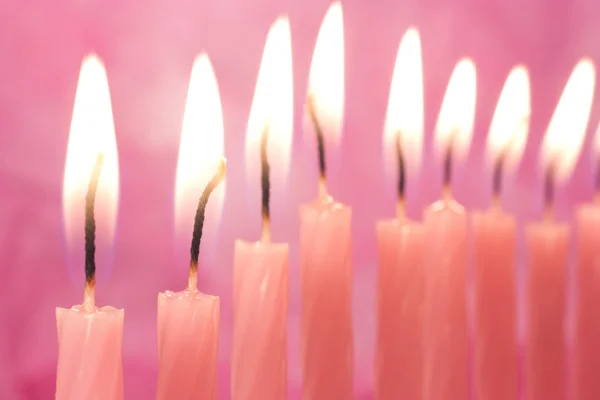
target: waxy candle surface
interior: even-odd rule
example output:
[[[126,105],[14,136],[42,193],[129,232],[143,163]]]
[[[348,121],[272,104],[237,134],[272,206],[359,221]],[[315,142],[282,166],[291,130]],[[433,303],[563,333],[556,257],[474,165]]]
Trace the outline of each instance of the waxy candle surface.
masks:
[[[301,318],[302,334],[301,341],[303,381],[302,398],[306,400],[324,400],[328,399],[347,400],[353,398],[353,338],[351,309],[352,293],[351,230],[351,209],[328,198],[323,198],[300,208],[300,272],[302,301],[301,306]]]
[[[218,349],[220,311],[219,306],[219,297],[204,294],[196,290],[186,290],[178,293],[167,291],[158,295],[158,334],[159,368],[157,399],[161,400],[182,399],[217,399],[217,376],[216,372]]]
[[[287,244],[251,243],[238,240],[235,242],[234,265],[234,282],[233,301],[234,323],[233,335],[231,392],[233,400],[284,400],[287,396],[287,318],[289,291],[289,252]]]
[[[122,347],[122,337],[124,318],[124,311],[109,307],[101,307],[92,312],[85,312],[79,304],[70,309],[56,308],[56,314],[59,348],[56,389],[56,400],[123,400],[123,383],[121,353]]]
[[[528,334],[526,361],[526,391],[528,400],[563,400],[566,394],[565,389],[566,368],[564,324],[565,318],[565,285],[569,230],[568,226],[547,221],[526,226],[528,295],[527,301],[528,313],[526,330]]]
[[[427,248],[425,266],[425,289],[423,327],[423,347],[424,351],[423,368],[423,400],[451,399],[456,400],[468,399],[469,394],[468,379],[468,342],[466,296],[467,264],[467,217],[464,208],[452,200],[436,202],[428,208],[425,213],[426,238]]]
[[[421,399],[422,387],[422,319],[423,295],[423,260],[425,248],[425,230],[423,225],[406,220],[395,219],[378,223],[377,228],[379,263],[378,290],[378,318],[375,375],[376,373],[376,398],[380,400],[405,399]]]
[[[477,212],[473,214],[473,225],[476,310],[474,381],[476,397],[479,400],[496,400],[517,399],[517,376],[516,303],[515,274],[516,222],[513,217],[503,212],[497,207],[485,212]]]
[[[574,380],[575,400],[591,400],[600,398],[600,380],[598,376],[600,369],[600,204],[588,204],[579,207],[576,213],[577,241],[576,288],[577,297],[575,319],[574,359],[575,363],[574,369],[575,375]]]

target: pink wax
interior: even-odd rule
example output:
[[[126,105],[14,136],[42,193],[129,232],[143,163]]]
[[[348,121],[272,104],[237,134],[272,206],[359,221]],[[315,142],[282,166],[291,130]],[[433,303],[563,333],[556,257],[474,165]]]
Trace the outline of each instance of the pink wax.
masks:
[[[528,280],[528,313],[526,330],[528,335],[526,359],[526,391],[528,400],[563,400],[566,395],[565,388],[566,368],[564,324],[565,318],[565,286],[569,229],[567,225],[546,221],[526,226],[526,239],[528,254],[527,266]]]
[[[395,219],[378,223],[377,227],[379,264],[378,291],[378,322],[375,371],[376,385],[376,398],[380,400],[405,399],[421,399],[422,387],[422,318],[423,296],[423,260],[425,248],[425,231],[423,225],[404,220]]]
[[[516,220],[496,207],[486,212],[473,213],[474,256],[476,301],[475,356],[474,374],[476,398],[480,400],[498,400],[517,399],[517,363],[515,270]]]
[[[433,204],[425,211],[426,240],[424,313],[423,320],[423,400],[464,400],[469,398],[468,373],[468,338],[466,292],[467,270],[467,216],[463,207],[452,200],[444,200]]]
[[[590,204],[579,207],[576,213],[577,239],[577,257],[576,280],[577,284],[576,323],[574,346],[575,376],[574,380],[575,400],[593,400],[600,399],[600,380],[598,376],[600,369],[600,233],[600,204]]]
[[[193,289],[175,293],[168,291],[158,294],[158,334],[159,368],[157,396],[157,400],[166,400],[217,399],[217,377],[216,373],[218,349],[219,329],[219,297],[208,295]]]
[[[281,400],[287,398],[287,321],[289,290],[289,252],[287,244],[275,244],[262,242],[252,243],[237,240],[235,244],[234,263],[234,282],[233,303],[234,321],[233,332],[231,390],[233,400]]]
[[[306,400],[347,400],[353,398],[353,340],[351,306],[352,296],[351,225],[351,209],[334,201],[327,195],[312,203],[301,207],[300,216],[300,267],[301,289],[302,362],[303,380],[302,398]]]
[[[123,400],[123,386],[121,352],[124,311],[109,307],[93,308],[93,312],[86,312],[79,304],[70,309],[60,308],[56,309],[59,350],[57,373],[56,400]]]

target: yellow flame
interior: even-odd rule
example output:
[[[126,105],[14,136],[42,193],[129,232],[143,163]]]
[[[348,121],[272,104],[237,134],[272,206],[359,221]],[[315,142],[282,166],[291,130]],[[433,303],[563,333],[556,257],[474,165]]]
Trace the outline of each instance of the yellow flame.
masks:
[[[399,46],[391,85],[384,131],[384,149],[386,165],[388,172],[394,171],[398,168],[397,153],[397,140],[399,133],[404,157],[410,162],[409,169],[419,169],[421,159],[424,123],[423,86],[423,79],[420,36],[416,28],[409,28],[405,34]]]
[[[315,112],[328,142],[338,144],[341,136],[341,126],[343,117],[344,101],[344,36],[343,15],[341,3],[339,1],[332,4],[324,17],[316,42],[309,74],[309,85],[308,89],[313,101]]]
[[[564,89],[547,129],[542,145],[541,153],[542,163],[544,170],[553,165],[556,181],[562,181],[569,177],[580,153],[588,123],[594,93],[595,79],[595,67],[590,59],[581,59],[575,67]]]
[[[268,34],[259,71],[246,134],[246,168],[250,182],[259,182],[260,170],[260,146],[262,134],[265,126],[269,125],[268,150],[269,163],[273,166],[271,172],[271,179],[274,185],[285,183],[289,169],[293,127],[293,85],[292,64],[291,33],[288,19],[280,16],[271,27]]]
[[[104,162],[98,185],[96,199],[96,219],[98,236],[112,243],[114,236],[117,213],[119,189],[119,173],[117,147],[107,75],[102,61],[95,55],[88,55],[82,62],[76,93],[67,151],[63,185],[63,213],[67,240],[70,244],[75,239],[83,236],[83,226],[85,214],[85,199],[93,169],[99,154],[104,154]]]
[[[224,131],[220,96],[217,81],[209,57],[204,53],[194,59],[184,113],[176,177],[175,198],[175,223],[178,231],[183,229],[182,233],[192,235],[194,218],[199,199],[207,184],[217,172],[224,152]],[[221,183],[211,195],[208,216],[212,216],[218,220],[220,216],[225,192],[225,184]]]
[[[530,101],[530,89],[529,76],[526,68],[522,66],[516,66],[510,71],[497,104],[490,128],[487,144],[488,158],[494,163],[500,156],[504,158],[506,168],[513,168],[517,166],[523,153],[528,135],[531,110]]]
[[[435,148],[440,152],[445,152],[451,144],[453,153],[459,158],[464,158],[469,150],[473,129],[475,112],[476,96],[476,68],[473,62],[469,59],[462,59],[455,67],[447,87],[435,130],[436,134],[435,139]]]

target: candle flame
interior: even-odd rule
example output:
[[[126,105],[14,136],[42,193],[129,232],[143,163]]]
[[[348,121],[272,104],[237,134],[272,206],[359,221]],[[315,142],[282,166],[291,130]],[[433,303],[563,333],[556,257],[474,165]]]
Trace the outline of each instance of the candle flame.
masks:
[[[260,150],[261,140],[264,129],[268,125],[269,132],[267,148],[267,154],[271,168],[271,178],[272,186],[281,188],[286,182],[289,169],[293,127],[293,84],[292,65],[291,32],[288,19],[281,16],[271,27],[268,34],[259,71],[246,134],[246,168],[248,179],[248,183],[260,185],[261,154]],[[254,191],[258,194],[259,190]]]
[[[487,144],[488,156],[492,163],[500,157],[504,157],[504,164],[506,168],[514,168],[518,165],[524,150],[529,129],[529,123],[531,111],[530,100],[530,89],[529,76],[526,68],[522,66],[516,66],[510,72],[502,90],[491,124]]]
[[[191,74],[183,119],[176,176],[175,197],[175,214],[176,234],[188,245],[187,239],[191,238],[198,201],[206,186],[219,169],[224,150],[224,133],[221,103],[218,85],[209,57],[205,54],[200,54],[194,61]],[[211,194],[207,209],[205,226],[217,226],[220,219],[225,192],[225,184],[221,183]]]
[[[545,171],[552,166],[554,173],[554,178],[558,181],[563,181],[568,178],[574,167],[580,153],[589,119],[594,92],[595,80],[595,67],[590,59],[581,59],[573,70],[567,82],[548,127],[542,145],[541,153],[542,165]]]
[[[391,84],[383,139],[386,169],[389,175],[394,175],[398,170],[397,149],[398,135],[400,138],[403,156],[408,163],[408,171],[417,170],[421,162],[423,133],[424,127],[423,80],[420,36],[416,28],[409,28],[403,37],[399,47]]]
[[[459,158],[464,158],[468,152],[473,131],[476,99],[476,68],[473,62],[469,58],[461,59],[455,67],[447,87],[438,119],[435,131],[435,149],[444,154],[451,145],[454,154]]]
[[[324,18],[317,38],[310,69],[308,91],[312,99],[316,117],[324,133],[325,139],[328,145],[327,149],[339,143],[341,136],[341,126],[343,117],[344,101],[344,36],[343,15],[341,3],[337,1],[330,6]],[[306,129],[305,133],[307,141],[314,141],[313,129]]]
[[[99,154],[104,155],[104,162],[98,185],[95,206],[96,234],[98,250],[110,252],[115,235],[119,190],[119,172],[117,146],[107,75],[103,62],[94,54],[85,57],[82,64],[78,81],[67,149],[63,186],[63,219],[68,249],[77,255],[69,259],[69,263],[76,272],[78,282],[83,282],[85,200],[92,173]],[[102,260],[98,263],[100,275],[110,267]]]

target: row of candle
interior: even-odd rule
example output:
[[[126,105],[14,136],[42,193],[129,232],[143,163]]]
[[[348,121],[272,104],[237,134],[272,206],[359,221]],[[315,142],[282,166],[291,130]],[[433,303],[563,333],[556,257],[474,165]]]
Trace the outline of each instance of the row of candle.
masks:
[[[420,45],[417,31],[410,29],[401,43],[392,85],[384,136],[388,162],[399,174],[397,219],[378,224],[379,266],[378,340],[376,370],[378,399],[412,398],[417,399],[468,398],[466,281],[467,269],[467,214],[450,196],[451,159],[468,151],[475,105],[475,67],[469,59],[459,62],[450,81],[438,121],[436,142],[446,158],[444,198],[426,209],[424,224],[408,220],[404,214],[404,173],[421,144],[423,111]],[[336,133],[340,121],[329,116],[343,109],[343,30],[341,5],[337,2],[330,7],[320,31],[311,70],[307,111],[318,138],[320,177],[318,199],[301,208],[300,241],[300,271],[302,295],[302,347],[303,399],[351,399],[352,395],[353,349],[351,303],[352,269],[351,256],[351,209],[334,201],[326,190],[325,133]],[[288,245],[271,243],[269,221],[270,170],[267,149],[275,143],[285,152],[284,135],[291,135],[291,47],[287,20],[282,18],[273,25],[267,38],[248,129],[248,154],[261,159],[263,233],[259,243],[236,241],[234,256],[234,322],[232,364],[232,398],[237,399],[284,399],[287,392],[287,315],[289,258]],[[118,186],[118,165],[106,75],[100,60],[91,56],[84,61],[77,92],[65,172],[65,208],[70,208],[86,188],[86,282],[83,303],[70,309],[57,308],[59,347],[56,398],[60,400],[89,398],[122,399],[121,344],[124,310],[95,306],[95,228],[94,207],[96,187]],[[159,399],[216,398],[217,353],[219,333],[219,298],[197,291],[198,258],[208,198],[226,174],[220,138],[205,141],[201,155],[192,137],[205,127],[207,137],[223,130],[218,89],[209,59],[204,55],[195,60],[184,117],[177,184],[180,191],[190,175],[209,181],[198,202],[193,229],[188,286],[184,291],[160,293],[158,299]],[[477,280],[477,346],[476,383],[479,399],[516,399],[516,363],[514,277],[515,218],[500,211],[499,195],[502,170],[517,165],[525,143],[530,109],[527,71],[519,66],[510,73],[488,136],[495,167],[493,210],[473,215]],[[530,399],[554,399],[564,392],[564,346],[561,327],[564,316],[564,277],[568,228],[552,221],[550,212],[542,223],[528,227],[530,303],[529,326],[530,342],[528,358]],[[591,106],[595,75],[593,64],[585,59],[575,67],[545,136],[543,158],[548,178],[546,197],[550,211],[554,182],[567,178],[579,153]],[[593,307],[596,297],[593,277],[599,233],[594,224],[600,221],[600,207],[583,207],[578,217],[580,253],[580,329],[578,357],[579,399],[598,398],[600,387],[592,377],[600,358],[594,350],[600,329]]]

